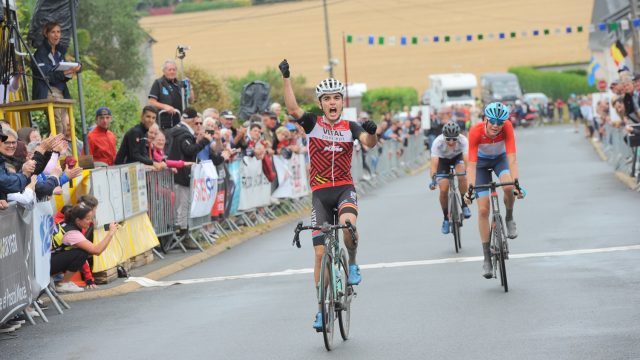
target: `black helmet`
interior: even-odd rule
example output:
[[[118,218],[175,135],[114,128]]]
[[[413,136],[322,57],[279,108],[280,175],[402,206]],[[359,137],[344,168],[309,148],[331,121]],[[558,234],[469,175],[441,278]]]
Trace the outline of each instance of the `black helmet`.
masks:
[[[443,130],[442,132],[445,137],[458,137],[460,133],[460,129],[459,125],[455,122],[453,121],[449,121],[444,125]]]

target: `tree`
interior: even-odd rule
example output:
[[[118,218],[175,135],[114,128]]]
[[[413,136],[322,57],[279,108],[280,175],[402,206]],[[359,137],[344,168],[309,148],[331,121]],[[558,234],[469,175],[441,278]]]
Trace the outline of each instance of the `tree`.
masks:
[[[80,56],[88,55],[95,59],[96,71],[104,80],[123,80],[128,87],[136,86],[140,81],[144,73],[144,62],[140,51],[140,47],[146,34],[139,25],[135,10],[137,0],[119,0],[115,1],[93,0],[82,0],[80,4],[77,17],[78,27],[85,29],[89,32],[91,41],[85,54]]]
[[[206,108],[213,107],[221,111],[230,107],[231,101],[228,91],[224,82],[220,79],[210,74],[200,67],[194,66],[190,66],[185,69],[185,76],[190,80],[195,92],[196,101],[190,105],[200,111],[204,110]]]

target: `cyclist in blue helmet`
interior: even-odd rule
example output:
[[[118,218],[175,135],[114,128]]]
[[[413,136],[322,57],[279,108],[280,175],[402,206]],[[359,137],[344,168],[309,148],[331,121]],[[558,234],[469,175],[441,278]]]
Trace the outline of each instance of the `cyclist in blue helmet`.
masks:
[[[516,160],[516,147],[513,126],[509,120],[510,110],[508,106],[498,102],[493,102],[486,106],[484,113],[484,121],[477,123],[470,129],[468,138],[469,144],[467,175],[468,183],[471,185],[491,183],[492,179],[491,170],[495,173],[501,182],[510,182],[518,180],[518,164]],[[489,220],[490,206],[488,190],[478,191],[478,219],[480,234],[484,255],[483,276],[488,279],[492,277],[492,268],[489,244]],[[514,186],[503,186],[506,214],[505,218],[507,230],[507,236],[512,239],[516,238],[518,234],[513,216],[515,197],[522,198],[524,194],[516,190]],[[472,203],[468,193],[464,195],[467,204]]]

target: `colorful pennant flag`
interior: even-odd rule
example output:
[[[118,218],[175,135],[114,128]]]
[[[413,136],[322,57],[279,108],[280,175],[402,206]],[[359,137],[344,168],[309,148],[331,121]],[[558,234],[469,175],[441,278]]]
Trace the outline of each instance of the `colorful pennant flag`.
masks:
[[[596,62],[594,57],[592,56],[589,63],[588,72],[588,85],[590,86],[594,86],[596,81],[595,74],[598,69],[599,69],[600,65],[600,64]]]

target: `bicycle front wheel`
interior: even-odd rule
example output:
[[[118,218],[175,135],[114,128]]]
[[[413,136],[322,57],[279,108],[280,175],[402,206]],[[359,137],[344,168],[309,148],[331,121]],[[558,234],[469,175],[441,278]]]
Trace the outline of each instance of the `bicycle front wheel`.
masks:
[[[322,331],[326,349],[330,351],[333,344],[333,339],[335,316],[334,291],[332,258],[329,254],[325,253],[322,259],[320,277],[320,304],[323,322]]]
[[[506,239],[503,228],[502,218],[498,216],[496,223],[495,233],[496,239],[497,252],[501,282],[505,292],[508,292],[508,287],[505,258],[506,259],[505,245]]]
[[[450,208],[450,219],[452,226],[452,231],[454,238],[454,247],[457,254],[461,247],[460,220],[459,204],[458,203],[455,194],[451,194],[449,203],[450,205],[449,210]]]
[[[340,306],[337,312],[338,316],[340,331],[343,340],[347,340],[349,336],[350,322],[350,307],[353,291],[353,287],[348,284],[348,264],[346,255],[344,249],[341,249],[340,254],[340,259],[338,271],[337,288],[337,300]]]

